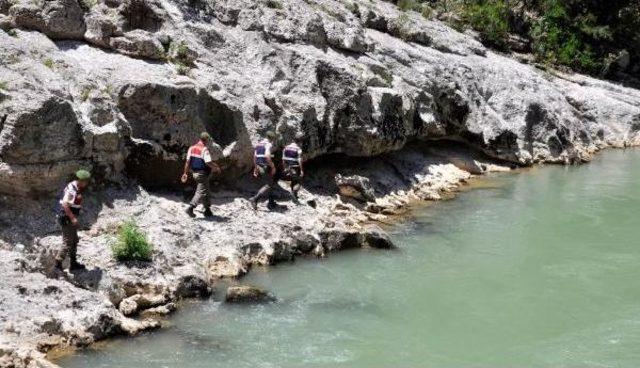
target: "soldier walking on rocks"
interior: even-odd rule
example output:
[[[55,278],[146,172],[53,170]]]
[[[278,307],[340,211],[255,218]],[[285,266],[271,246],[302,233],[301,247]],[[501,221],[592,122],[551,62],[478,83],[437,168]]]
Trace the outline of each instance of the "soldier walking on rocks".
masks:
[[[266,138],[260,141],[256,146],[254,150],[254,167],[253,176],[261,181],[262,186],[254,197],[250,199],[251,204],[253,209],[256,210],[259,202],[263,200],[266,196],[268,199],[268,207],[272,208],[276,206],[272,191],[276,172],[276,168],[272,158],[272,152],[273,144],[276,138],[276,134],[272,131],[266,132]]]
[[[181,181],[186,184],[188,177],[188,173],[190,170],[197,185],[195,194],[185,212],[191,217],[195,217],[194,208],[201,204],[205,207],[204,217],[213,217],[210,207],[210,180],[212,172],[220,173],[221,169],[217,164],[213,162],[211,154],[208,145],[211,141],[211,137],[208,133],[204,132],[200,136],[200,140],[194,145],[189,148]]]
[[[292,195],[297,203],[299,198],[298,194],[301,188],[302,180],[304,176],[303,159],[303,152],[298,143],[301,143],[303,136],[301,134],[296,135],[296,140],[285,147],[282,154],[282,161],[285,175],[285,179],[290,181]]]
[[[82,209],[83,193],[89,184],[91,174],[85,170],[80,170],[76,172],[76,179],[68,184],[64,189],[56,209],[56,217],[62,231],[63,240],[63,244],[56,256],[55,261],[55,267],[54,271],[58,274],[63,273],[63,268],[62,264],[68,254],[70,261],[70,271],[84,268],[84,266],[77,262],[77,246],[79,242],[78,233],[78,217]]]

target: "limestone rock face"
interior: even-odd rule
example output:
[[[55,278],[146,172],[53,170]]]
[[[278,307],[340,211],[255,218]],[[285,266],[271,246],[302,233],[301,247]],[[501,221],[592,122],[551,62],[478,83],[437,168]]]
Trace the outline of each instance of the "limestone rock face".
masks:
[[[308,159],[338,152],[350,156],[371,156],[397,150],[412,140],[462,140],[493,157],[524,165],[540,162],[566,163],[586,160],[602,147],[635,144],[639,141],[640,92],[587,77],[542,71],[485,49],[474,37],[455,31],[437,20],[428,20],[413,12],[402,12],[389,1],[354,0],[349,4],[336,0],[282,0],[278,5],[248,0],[226,1],[138,0],[79,2],[75,0],[26,1],[0,1],[0,21],[3,30],[14,28],[12,35],[0,31],[0,83],[0,192],[15,195],[34,195],[50,192],[80,165],[99,171],[98,182],[120,182],[129,175],[147,186],[176,185],[186,148],[196,140],[198,132],[206,130],[215,138],[225,171],[223,179],[235,179],[251,167],[251,146],[268,130],[276,130],[282,138],[275,144],[279,149],[301,131],[305,136],[303,144]]]
[[[48,36],[54,39],[82,39],[86,29],[84,18],[84,12],[77,0],[32,1],[21,1],[12,1],[13,5],[10,6],[8,10],[16,25],[28,29],[33,29],[44,33]]]

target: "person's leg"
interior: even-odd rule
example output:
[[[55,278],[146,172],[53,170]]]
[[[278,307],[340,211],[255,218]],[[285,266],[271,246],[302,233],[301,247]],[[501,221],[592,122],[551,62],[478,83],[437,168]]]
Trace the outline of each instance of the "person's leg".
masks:
[[[301,183],[299,179],[297,178],[291,180],[291,189],[293,196],[297,202],[298,198],[299,200],[299,192],[301,188]]]
[[[79,241],[79,239],[76,226],[70,225],[71,229],[69,231],[70,243],[69,247],[70,269],[75,269],[83,267],[77,260],[77,248]]]
[[[202,203],[205,209],[204,214],[206,217],[210,217],[214,215],[211,211],[211,194],[210,177],[207,175],[203,184],[203,188]]]
[[[204,175],[202,186],[201,202],[205,208],[206,209],[210,208],[210,202],[211,198],[210,193],[210,179],[208,175]]]
[[[273,189],[276,183],[275,178],[269,175],[267,176],[266,193],[265,195],[268,197],[268,208],[272,208],[276,206],[277,204],[274,197]]]
[[[198,173],[194,173],[193,176],[195,182],[197,183],[195,192],[189,206],[186,211],[190,217],[196,217],[193,211],[195,207],[196,207],[202,202],[206,192],[205,185],[205,180],[203,180],[203,174]]]
[[[291,186],[291,191],[295,201],[298,201],[299,197],[299,192],[301,188],[301,184],[302,178],[301,178],[299,169],[296,169],[292,171],[292,172],[290,184]]]
[[[197,184],[195,193],[189,205],[194,208],[198,206],[204,200],[207,195],[206,186],[206,182],[204,179],[205,175],[198,173],[194,173],[193,176],[194,180]]]
[[[74,242],[77,237],[77,233],[75,233],[73,225],[69,223],[61,223],[62,241],[62,245],[57,254],[55,259],[57,268],[62,269],[62,264],[66,258],[72,250]]]

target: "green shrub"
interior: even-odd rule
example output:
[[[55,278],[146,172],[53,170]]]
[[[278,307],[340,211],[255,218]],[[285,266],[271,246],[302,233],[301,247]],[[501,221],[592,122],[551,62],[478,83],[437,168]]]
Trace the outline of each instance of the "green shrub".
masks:
[[[433,10],[430,6],[425,4],[425,5],[422,6],[421,15],[426,19],[430,19],[432,15],[433,11]]]
[[[343,5],[353,14],[359,14],[359,7],[357,3],[353,3],[353,2],[348,1]]]
[[[503,49],[506,47],[510,29],[508,19],[508,6],[507,2],[498,0],[490,0],[486,1],[479,1],[466,7],[464,11],[463,18],[472,28],[479,32],[483,41],[495,47]]]
[[[88,100],[93,89],[92,87],[84,87],[81,92],[80,97],[82,102],[84,102]]]
[[[0,90],[6,90],[7,88],[8,82],[6,81],[0,81]]]
[[[610,40],[612,36],[608,26],[597,25],[597,18],[593,14],[587,13],[572,16],[570,7],[565,2],[558,0],[544,0],[542,4],[543,16],[534,24],[531,35],[533,40],[533,50],[538,60],[544,63],[565,65],[576,70],[596,75],[602,69],[604,59],[595,54],[592,43]]]
[[[96,4],[97,6],[97,0],[80,0],[79,4],[84,10],[88,10],[92,9]]]
[[[181,63],[176,63],[175,65],[177,74],[187,76],[189,73],[191,69],[188,66]]]
[[[397,4],[397,5],[401,10],[406,11],[411,10],[420,12],[422,9],[422,4],[421,4],[416,0],[399,0]]]
[[[284,7],[281,1],[277,0],[267,0],[266,2],[266,6],[273,9],[283,9]]]
[[[6,31],[7,34],[12,37],[17,38],[18,36],[18,35],[15,29],[10,29]]]
[[[176,58],[181,61],[186,60],[188,59],[189,49],[185,42],[183,41],[176,46]]]
[[[404,12],[403,12],[396,18],[396,22],[398,29],[398,37],[406,41],[409,37],[409,23],[410,19],[408,15]]]
[[[47,67],[51,69],[55,68],[54,67],[54,62],[51,58],[47,58],[43,60],[43,64]]]
[[[120,227],[117,234],[117,239],[112,246],[112,251],[115,258],[119,261],[150,261],[152,253],[153,247],[148,241],[146,235],[140,231],[134,220],[131,220],[123,223]]]

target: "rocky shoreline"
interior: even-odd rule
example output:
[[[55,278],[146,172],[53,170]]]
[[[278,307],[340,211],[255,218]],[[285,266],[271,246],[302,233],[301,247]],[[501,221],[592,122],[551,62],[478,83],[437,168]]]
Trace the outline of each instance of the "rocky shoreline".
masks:
[[[50,255],[62,241],[54,228],[34,237],[28,246],[27,238],[13,246],[2,242],[2,281],[0,319],[4,322],[1,346],[3,367],[56,367],[48,359],[114,336],[132,335],[162,326],[161,320],[176,309],[184,299],[208,298],[224,278],[240,278],[255,265],[265,266],[290,261],[299,256],[324,257],[337,250],[366,247],[389,249],[395,247],[387,234],[376,223],[390,224],[409,210],[413,204],[450,198],[473,178],[491,172],[508,172],[516,168],[504,162],[498,162],[464,146],[449,142],[412,145],[402,150],[373,159],[354,161],[361,163],[356,168],[350,160],[340,165],[316,165],[303,193],[303,201],[314,200],[316,208],[304,203],[296,204],[288,197],[286,189],[280,188],[279,208],[274,212],[262,208],[254,213],[246,200],[248,192],[218,191],[214,198],[215,218],[209,221],[199,215],[195,221],[182,212],[185,205],[182,196],[147,192],[140,188],[108,189],[91,194],[111,199],[110,203],[93,202],[89,210],[94,221],[81,232],[80,260],[88,266],[88,271],[77,273],[74,282],[46,278],[44,274],[50,266]],[[121,264],[112,259],[109,247],[118,223],[134,218],[155,245],[153,261],[145,264]],[[42,215],[42,205],[33,202],[28,210],[5,196],[2,201],[16,225],[22,220],[37,228],[48,222],[55,226],[48,214]],[[355,194],[364,191],[356,186],[338,186],[335,171],[347,178],[372,177],[374,198],[365,201]],[[12,231],[3,227],[3,238]],[[1,216],[4,225],[8,218]],[[248,191],[254,188],[242,185]],[[395,163],[391,169],[389,160]]]
[[[584,163],[599,149],[640,145],[640,91],[592,78],[546,71],[484,48],[473,32],[458,32],[441,22],[381,0],[186,1],[182,0],[52,0],[41,3],[28,0],[0,0],[0,309],[0,367],[51,367],[44,354],[52,349],[83,346],[114,335],[131,334],[160,326],[151,316],[171,312],[179,299],[207,297],[220,277],[240,277],[256,264],[267,265],[306,255],[322,256],[332,251],[356,247],[392,247],[390,239],[375,223],[388,221],[416,201],[441,199],[474,175],[543,163]],[[279,133],[278,149],[301,132],[309,171],[302,205],[292,203],[285,190],[279,190],[281,206],[274,211],[252,211],[245,199],[255,189],[249,176],[252,147],[268,129]],[[73,283],[46,278],[52,252],[60,245],[60,235],[51,215],[55,193],[79,167],[90,168],[95,179],[83,219],[79,255],[89,269],[75,276]],[[179,179],[186,149],[202,131],[208,131],[219,146],[216,155],[225,173],[218,179],[213,220],[189,219],[184,212]],[[122,264],[112,259],[109,246],[120,223],[133,218],[155,246],[152,263]]]
[[[357,167],[347,163],[343,166],[317,166],[308,181],[302,200],[315,200],[316,209],[304,203],[297,205],[288,198],[283,188],[277,211],[252,210],[241,192],[218,192],[214,200],[216,217],[209,222],[200,216],[193,221],[183,213],[184,203],[180,196],[147,192],[142,189],[108,189],[91,195],[112,199],[110,204],[93,201],[88,211],[94,221],[81,232],[80,261],[88,266],[88,270],[77,274],[74,283],[46,278],[43,273],[50,267],[50,255],[61,241],[50,218],[40,213],[42,206],[33,202],[33,213],[3,197],[3,204],[16,227],[23,219],[36,228],[46,228],[42,223],[51,223],[48,231],[44,231],[27,243],[27,239],[16,242],[16,246],[3,243],[2,295],[0,314],[4,326],[2,346],[3,364],[16,367],[47,366],[46,352],[81,347],[115,335],[135,335],[141,331],[160,327],[158,317],[172,312],[183,298],[208,298],[221,277],[237,278],[249,271],[252,265],[268,265],[292,260],[297,256],[326,256],[329,252],[358,247],[391,248],[393,244],[384,231],[372,223],[392,219],[416,201],[437,200],[448,195],[474,175],[489,171],[510,170],[479,153],[473,153],[466,148],[440,144],[413,146],[377,159],[368,160]],[[147,264],[121,264],[114,261],[108,248],[117,224],[133,217],[155,245],[153,261]],[[371,189],[376,197],[365,202],[351,195],[363,190],[355,186],[337,186],[328,175],[338,169],[343,177],[356,178],[360,175],[373,177]],[[15,230],[3,228],[3,237]],[[396,163],[392,169],[389,165],[389,159]],[[336,196],[339,190],[349,195]],[[386,192],[381,188],[396,188]]]

